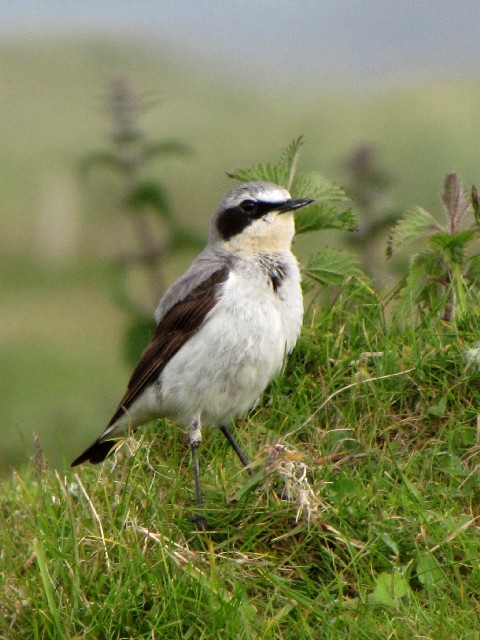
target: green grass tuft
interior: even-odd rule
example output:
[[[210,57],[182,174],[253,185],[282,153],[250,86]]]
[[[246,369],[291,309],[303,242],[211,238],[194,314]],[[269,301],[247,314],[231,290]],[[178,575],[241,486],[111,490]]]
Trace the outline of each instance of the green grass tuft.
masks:
[[[0,606],[0,636],[8,638],[305,638],[346,639],[478,638],[480,579],[480,463],[479,393],[480,362],[476,361],[480,320],[472,314],[457,329],[433,323],[402,329],[387,326],[374,299],[357,303],[345,291],[328,310],[311,315],[283,377],[274,381],[261,407],[239,424],[239,435],[252,459],[253,479],[243,472],[221,436],[206,430],[201,458],[208,533],[197,532],[193,524],[194,494],[187,443],[180,428],[168,423],[151,426],[140,441],[131,441],[104,465],[60,473],[49,470],[39,454],[29,470],[15,474],[2,486],[0,552],[3,594]]]

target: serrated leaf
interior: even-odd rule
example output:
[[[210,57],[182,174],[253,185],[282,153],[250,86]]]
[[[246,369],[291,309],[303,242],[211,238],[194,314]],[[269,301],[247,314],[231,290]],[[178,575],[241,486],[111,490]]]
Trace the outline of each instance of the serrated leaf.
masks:
[[[401,245],[410,240],[418,238],[426,233],[441,230],[440,225],[430,213],[421,207],[415,206],[407,211],[394,227],[387,248],[387,255],[391,256],[394,250],[398,249]]]
[[[465,258],[465,248],[471,241],[475,239],[476,234],[474,230],[469,229],[452,233],[448,233],[444,231],[434,234],[429,240],[430,244],[433,248],[441,251],[450,264],[454,264],[463,265]]]
[[[416,269],[421,270],[432,279],[439,279],[445,274],[445,266],[441,255],[435,251],[426,250],[414,256],[411,262],[412,269]]]
[[[379,575],[376,581],[375,588],[370,598],[374,603],[395,607],[400,604],[400,600],[408,594],[409,588],[407,581],[404,576],[396,572],[389,574],[385,572]]]
[[[305,197],[314,199],[316,201],[329,201],[334,202],[349,200],[346,195],[344,189],[318,172],[304,172],[296,175],[293,181],[291,189],[291,193],[293,197]]]
[[[445,176],[441,196],[442,201],[449,215],[450,219],[453,219],[459,212],[462,206],[463,196],[463,190],[461,181],[457,173],[451,172]]]
[[[351,210],[338,211],[336,207],[328,203],[344,201],[348,199],[343,189],[338,185],[317,172],[312,172],[295,175],[296,164],[300,148],[303,143],[303,137],[293,140],[288,147],[282,151],[279,162],[275,164],[258,164],[246,169],[239,169],[227,175],[243,182],[262,180],[285,186],[289,189],[293,197],[303,197],[315,199],[315,203],[297,212],[296,217],[296,230],[297,234],[326,229],[352,230],[356,227],[357,221]]]
[[[468,229],[450,233],[443,231],[435,234],[431,239],[431,243],[432,243],[439,247],[447,249],[454,247],[464,247],[475,238],[476,234],[473,229]]]
[[[449,220],[449,228],[456,231],[460,222],[469,209],[471,204],[470,200],[464,192],[462,183],[457,173],[452,172],[446,175],[443,185],[443,189],[441,194],[441,198],[447,212]]]
[[[238,169],[232,172],[227,173],[228,176],[242,182],[257,181],[265,181],[280,185],[288,188],[292,181],[300,148],[303,143],[303,136],[293,141],[281,152],[279,161],[275,164],[264,164],[260,163],[246,169]]]
[[[237,169],[231,172],[227,172],[228,176],[241,182],[262,181],[270,182],[282,185],[281,179],[276,170],[276,166],[268,164],[260,164],[254,165],[246,169]]]
[[[140,183],[131,191],[125,201],[125,205],[131,210],[135,212],[146,207],[150,207],[167,219],[171,220],[171,211],[169,201],[165,191],[153,180],[149,180]]]
[[[303,135],[301,135],[295,140],[294,140],[282,151],[278,165],[283,168],[286,174],[284,183],[282,182],[289,191],[292,185],[296,170],[300,149],[304,142]]]
[[[324,248],[322,251],[309,261],[305,271],[312,279],[324,285],[340,285],[348,278],[356,278],[361,279],[363,275],[358,265],[356,258],[348,253],[330,248]]]
[[[314,203],[308,207],[297,212],[296,217],[296,228],[298,234],[323,229],[330,229],[353,230],[357,224],[356,218],[350,209],[338,211],[336,207],[328,203],[348,200],[344,190],[338,185],[317,172],[297,174],[293,182],[291,192],[293,197],[305,197],[315,199]]]
[[[352,211],[348,210],[338,211],[334,205],[318,202],[298,211],[295,215],[295,223],[296,233],[300,234],[313,231],[329,229],[348,230],[352,230],[356,227],[357,221]]]
[[[444,270],[444,265],[441,257],[438,252],[430,251],[426,251],[413,257],[410,261],[408,271],[396,287],[395,297],[397,298],[397,302],[395,306],[397,317],[404,319],[410,315],[416,308],[424,292],[428,286],[431,286],[432,278],[440,277]]]
[[[191,152],[191,150],[188,146],[173,140],[168,140],[145,145],[143,148],[143,156],[147,159],[153,158],[159,156],[177,154],[187,154]]]

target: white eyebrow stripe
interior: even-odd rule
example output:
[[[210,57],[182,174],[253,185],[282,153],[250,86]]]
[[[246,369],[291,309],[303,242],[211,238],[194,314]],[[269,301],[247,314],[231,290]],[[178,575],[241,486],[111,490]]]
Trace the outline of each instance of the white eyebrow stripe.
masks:
[[[274,203],[279,202],[283,202],[290,199],[290,194],[286,190],[277,188],[277,189],[271,188],[273,189],[267,189],[257,194],[255,199],[260,202],[270,202]]]

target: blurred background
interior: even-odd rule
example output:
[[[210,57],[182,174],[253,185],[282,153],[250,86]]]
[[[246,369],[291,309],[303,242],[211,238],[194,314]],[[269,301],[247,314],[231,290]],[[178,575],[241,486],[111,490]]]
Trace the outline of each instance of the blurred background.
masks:
[[[1,398],[0,475],[28,461],[34,452],[34,431],[52,467],[76,456],[105,425],[124,390],[137,342],[148,340],[149,318],[161,289],[183,270],[206,237],[209,217],[231,182],[224,172],[263,161],[276,161],[279,151],[300,134],[306,135],[300,167],[321,171],[344,186],[353,199],[363,229],[370,228],[370,244],[342,235],[328,240],[360,252],[365,265],[375,263],[374,278],[386,288],[397,278],[383,260],[388,226],[411,204],[420,204],[434,213],[440,211],[438,196],[443,176],[451,169],[460,173],[467,187],[480,181],[479,1],[394,0],[305,0],[301,2],[185,0],[80,0],[76,2],[17,0],[0,7],[0,392]],[[297,246],[301,256],[311,250],[311,240]]]

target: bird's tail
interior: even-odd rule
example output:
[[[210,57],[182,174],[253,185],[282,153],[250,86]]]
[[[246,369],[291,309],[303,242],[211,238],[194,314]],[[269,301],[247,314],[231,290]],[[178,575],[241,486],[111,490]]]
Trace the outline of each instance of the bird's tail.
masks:
[[[88,461],[94,464],[102,462],[117,446],[121,444],[121,441],[117,440],[110,440],[100,441],[100,439],[96,441],[71,463],[71,467],[74,467]]]

